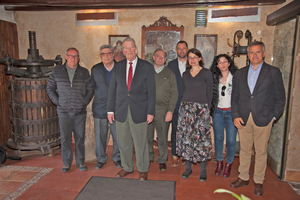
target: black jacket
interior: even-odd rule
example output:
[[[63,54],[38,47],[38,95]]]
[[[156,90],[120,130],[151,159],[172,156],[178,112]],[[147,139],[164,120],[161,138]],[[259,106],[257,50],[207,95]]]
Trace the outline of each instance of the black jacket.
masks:
[[[57,105],[57,113],[68,113],[72,115],[77,115],[86,113],[86,108],[93,96],[94,92],[94,86],[90,75],[88,70],[78,65],[74,75],[73,84],[70,83],[68,73],[66,67],[66,63],[63,65],[59,65],[54,68],[49,78],[47,86],[47,92],[49,97],[54,104]]]
[[[109,88],[109,84],[106,75],[104,64],[102,62],[93,66],[91,70],[91,74],[95,87],[95,93],[93,101],[92,109],[94,118],[98,118],[105,119],[107,118],[107,103]]]

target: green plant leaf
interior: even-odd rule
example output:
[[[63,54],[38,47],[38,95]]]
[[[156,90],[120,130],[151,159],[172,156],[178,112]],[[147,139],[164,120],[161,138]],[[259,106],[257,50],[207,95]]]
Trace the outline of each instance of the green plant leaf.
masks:
[[[230,194],[239,200],[242,200],[242,198],[238,195],[228,190],[224,189],[218,189],[213,192],[215,193],[229,193]]]
[[[241,200],[251,200],[251,199],[247,197],[242,194],[241,195]]]

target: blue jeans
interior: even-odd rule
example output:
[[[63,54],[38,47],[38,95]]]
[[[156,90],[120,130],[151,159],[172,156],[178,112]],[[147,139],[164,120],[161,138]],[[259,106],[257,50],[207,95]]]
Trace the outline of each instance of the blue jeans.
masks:
[[[225,111],[222,110],[218,108],[213,119],[214,140],[215,147],[216,159],[218,161],[223,161],[223,154],[224,134],[224,127],[226,130],[226,142],[227,154],[226,161],[228,164],[232,164],[233,162],[236,149],[236,141],[237,129],[234,125],[233,120],[231,114],[231,110]]]

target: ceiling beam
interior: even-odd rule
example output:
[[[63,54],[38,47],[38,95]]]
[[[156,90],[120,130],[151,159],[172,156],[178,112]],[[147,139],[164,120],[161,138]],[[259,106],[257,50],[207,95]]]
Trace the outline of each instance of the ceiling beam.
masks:
[[[188,7],[207,6],[211,5],[215,6],[236,5],[269,5],[280,4],[285,2],[285,0],[221,0],[206,0],[202,1],[194,0],[152,0],[151,2],[148,0],[102,0],[101,2],[98,0],[51,0],[1,0],[0,5],[4,5],[4,9],[7,11],[56,11],[73,10],[96,9],[109,9],[144,8],[157,8]]]

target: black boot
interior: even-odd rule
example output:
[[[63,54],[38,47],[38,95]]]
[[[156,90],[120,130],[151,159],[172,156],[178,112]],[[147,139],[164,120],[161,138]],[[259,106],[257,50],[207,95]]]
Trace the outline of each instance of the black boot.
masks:
[[[203,182],[207,180],[206,165],[207,167],[207,160],[205,161],[201,161],[201,166],[200,181],[202,181]]]
[[[186,160],[185,159],[186,171],[182,174],[182,178],[188,178],[190,175],[191,173],[192,175],[191,162]]]

